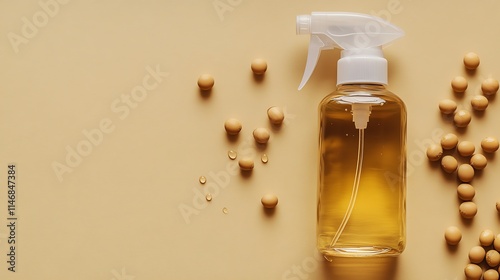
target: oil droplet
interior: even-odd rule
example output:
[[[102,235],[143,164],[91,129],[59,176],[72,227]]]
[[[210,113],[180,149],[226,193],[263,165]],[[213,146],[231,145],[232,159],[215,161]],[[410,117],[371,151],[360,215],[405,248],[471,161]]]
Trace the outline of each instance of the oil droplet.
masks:
[[[268,158],[267,154],[264,154],[261,156],[261,160],[263,163],[267,163],[268,162]]]
[[[206,199],[207,201],[211,201],[212,200],[212,196],[209,192],[209,194],[206,194]]]
[[[199,181],[201,184],[205,184],[206,182],[206,177],[202,176],[199,177]]]
[[[228,214],[228,210],[225,206],[222,210],[222,211],[224,214]]]
[[[236,159],[237,155],[237,152],[233,150],[229,150],[231,151],[228,151],[228,157],[232,160]]]

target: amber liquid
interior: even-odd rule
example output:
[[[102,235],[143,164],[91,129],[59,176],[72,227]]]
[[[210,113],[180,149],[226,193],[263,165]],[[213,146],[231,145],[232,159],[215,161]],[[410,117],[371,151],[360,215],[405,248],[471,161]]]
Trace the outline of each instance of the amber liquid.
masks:
[[[398,255],[404,250],[405,242],[406,147],[406,109],[404,103],[395,95],[380,85],[344,85],[320,102],[320,137],[319,142],[320,158],[317,221],[317,247],[326,256],[377,256]],[[358,155],[359,131],[354,124],[350,105],[335,101],[340,96],[354,96],[352,95],[379,97],[386,102],[371,106],[371,113],[367,127],[364,131],[363,157],[357,194],[352,211],[342,232],[339,232],[336,242],[332,242],[346,215],[352,195]]]

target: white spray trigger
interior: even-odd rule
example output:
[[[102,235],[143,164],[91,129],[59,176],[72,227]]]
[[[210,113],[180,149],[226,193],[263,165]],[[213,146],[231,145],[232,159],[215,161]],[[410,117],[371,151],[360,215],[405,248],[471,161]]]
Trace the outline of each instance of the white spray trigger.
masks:
[[[387,62],[383,56],[381,48],[396,39],[403,36],[404,32],[398,27],[378,17],[364,14],[339,12],[314,12],[310,15],[297,15],[296,34],[310,34],[311,36],[306,66],[302,80],[299,86],[299,90],[303,88],[313,73],[322,50],[337,48],[344,50],[338,64],[337,79],[337,84],[354,83],[368,83],[387,84]]]
[[[334,46],[326,44],[318,35],[312,35],[310,41],[307,60],[305,69],[303,77],[298,89],[301,90],[305,85],[311,76],[315,68],[320,56],[322,50],[329,49],[334,49]]]

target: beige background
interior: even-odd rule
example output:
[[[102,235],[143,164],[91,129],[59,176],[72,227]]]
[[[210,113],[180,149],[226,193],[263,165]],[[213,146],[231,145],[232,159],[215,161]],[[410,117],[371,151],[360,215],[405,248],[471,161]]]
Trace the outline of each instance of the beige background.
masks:
[[[1,181],[0,194],[0,279],[354,279],[462,279],[469,248],[476,244],[481,229],[490,228],[500,234],[500,221],[494,206],[499,195],[497,183],[500,179],[498,158],[492,157],[487,168],[472,182],[477,188],[478,215],[470,224],[460,221],[455,177],[446,175],[424,158],[423,147],[446,132],[454,132],[478,145],[481,139],[490,135],[498,137],[499,103],[494,98],[484,115],[474,115],[469,129],[456,131],[448,118],[441,118],[436,105],[442,98],[457,98],[460,107],[470,109],[469,98],[480,91],[480,81],[489,76],[500,78],[498,1],[421,1],[399,0],[356,1],[253,1],[241,0],[165,1],[39,1],[53,4],[45,9],[36,1],[0,1],[0,135]],[[408,106],[408,149],[407,248],[400,257],[391,259],[345,259],[330,265],[316,256],[315,249],[317,103],[335,88],[337,50],[324,53],[310,82],[301,93],[297,91],[306,60],[308,37],[295,35],[295,16],[313,11],[353,11],[380,15],[406,30],[406,36],[385,50],[390,66],[389,89],[399,94]],[[6,181],[7,163],[16,162],[18,170],[17,231],[17,273],[7,272]],[[255,149],[250,133],[255,127],[268,126],[266,109],[274,105],[286,108],[287,121],[279,131],[274,131],[266,151]],[[86,144],[85,131],[94,132],[104,124],[105,133],[60,180],[51,166],[56,162],[66,165],[67,150]],[[234,148],[242,155],[256,156],[256,167],[250,178],[234,174],[226,152]],[[442,237],[445,227],[453,224],[460,227],[465,235],[457,249],[447,248]],[[239,117],[244,127],[238,140],[230,142],[225,135],[222,124],[227,117]],[[464,72],[461,60],[466,51],[476,51],[483,61],[474,76]],[[471,82],[464,98],[453,96],[448,83],[456,75],[466,75]],[[202,72],[215,76],[215,87],[209,96],[201,96],[195,82]],[[266,58],[270,67],[262,81],[254,80],[249,63],[256,57]],[[259,199],[265,192],[275,192],[280,200],[275,213],[264,213]],[[124,99],[139,90],[145,80],[149,89],[126,115]],[[197,182],[199,176],[207,175],[214,198],[208,205],[196,195],[208,189]],[[257,160],[263,152],[270,155],[267,166]],[[149,69],[158,69],[162,76],[151,76]],[[193,210],[185,219],[180,208]]]

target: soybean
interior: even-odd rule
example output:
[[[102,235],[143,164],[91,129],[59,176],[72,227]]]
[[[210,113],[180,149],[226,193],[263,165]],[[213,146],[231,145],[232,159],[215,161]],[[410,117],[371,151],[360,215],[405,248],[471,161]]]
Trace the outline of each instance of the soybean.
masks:
[[[495,238],[495,236],[492,230],[486,229],[480,233],[479,239],[481,246],[488,246],[492,245]]]
[[[283,121],[285,116],[283,110],[279,107],[274,106],[272,107],[271,107],[267,110],[267,114],[270,121],[273,125],[281,125]]]
[[[475,147],[473,143],[469,141],[462,141],[458,143],[457,147],[458,153],[462,156],[471,156],[475,151]]]
[[[482,274],[482,270],[480,266],[476,264],[467,264],[464,270],[465,276],[470,280],[478,280],[481,278]]]
[[[474,202],[470,201],[468,201],[460,204],[459,208],[459,212],[463,218],[468,219],[472,219],[477,213],[477,206]]]
[[[485,271],[483,275],[483,280],[498,280],[499,278],[499,272],[497,270],[493,269],[489,269]]]
[[[476,246],[472,247],[468,254],[470,262],[472,263],[476,263],[476,264],[480,263],[484,260],[486,253],[485,249],[481,246]]]
[[[458,110],[454,115],[454,122],[455,126],[460,128],[467,127],[471,121],[471,113],[466,110]]]
[[[450,155],[445,155],[441,160],[441,165],[444,171],[448,173],[452,173],[456,170],[458,166],[458,162],[457,161],[454,157]]]
[[[427,156],[430,161],[437,161],[441,159],[443,152],[443,150],[441,146],[440,145],[432,144],[428,146],[426,153]]]
[[[275,208],[278,203],[278,197],[274,194],[270,193],[265,195],[261,198],[261,202],[264,207],[265,208],[272,209],[270,208]]]
[[[238,119],[232,118],[229,119],[224,122],[224,127],[228,135],[236,135],[240,132],[242,128],[242,124],[241,123]]]
[[[475,195],[475,189],[472,185],[465,183],[461,183],[457,188],[457,193],[459,198],[464,201],[469,201],[473,199]]]
[[[496,94],[499,88],[499,81],[493,78],[487,78],[482,82],[481,87],[482,91],[484,95],[488,96]]]
[[[450,114],[454,113],[457,108],[457,106],[456,102],[450,99],[444,99],[439,102],[439,107],[440,111],[444,114]]]
[[[203,75],[199,76],[198,81],[197,83],[200,89],[206,91],[211,90],[214,85],[214,78],[209,74],[201,74]]]
[[[484,111],[488,107],[489,103],[488,99],[484,96],[480,95],[475,95],[471,100],[471,105],[474,110],[479,111]]]
[[[486,260],[487,264],[491,267],[495,267],[500,264],[500,254],[498,251],[494,250],[489,250],[486,254]]]
[[[483,150],[484,151],[488,153],[492,153],[498,150],[499,146],[499,141],[494,137],[485,137],[481,142],[481,146]]]
[[[471,166],[475,168],[476,170],[480,170],[484,169],[487,165],[487,160],[485,156],[481,154],[475,154],[471,157],[470,162]]]
[[[462,164],[458,167],[458,171],[457,174],[459,179],[463,182],[470,182],[473,178],[475,174],[474,168],[471,165],[467,164]]]
[[[254,162],[253,159],[246,157],[241,159],[240,159],[238,163],[239,163],[240,169],[244,171],[249,171],[253,170],[254,166]]]
[[[261,58],[256,58],[258,59],[254,59],[251,64],[251,68],[254,74],[258,75],[262,75],[266,72],[267,68],[267,61]]]
[[[493,243],[494,249],[498,251],[500,250],[500,234],[497,234],[495,237],[495,239]]]
[[[455,134],[451,133],[448,133],[441,138],[441,144],[442,148],[446,150],[450,150],[456,147],[458,143],[458,138]]]
[[[260,144],[264,144],[267,143],[270,137],[270,135],[269,131],[265,128],[258,128],[253,131],[253,135],[256,142]]]
[[[466,69],[470,70],[474,70],[478,67],[480,63],[480,59],[478,55],[477,54],[473,52],[468,52],[470,53],[465,54],[463,60],[464,65]]]
[[[456,76],[458,77],[453,78],[451,82],[451,85],[454,91],[458,93],[464,93],[468,86],[468,82],[467,81],[464,77],[460,76]]]
[[[448,226],[450,227],[446,228],[444,236],[447,243],[448,244],[453,246],[458,244],[461,240],[462,238],[462,234],[460,230],[460,229],[455,226]]]

